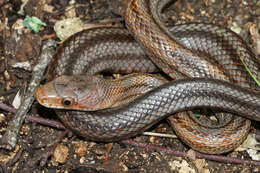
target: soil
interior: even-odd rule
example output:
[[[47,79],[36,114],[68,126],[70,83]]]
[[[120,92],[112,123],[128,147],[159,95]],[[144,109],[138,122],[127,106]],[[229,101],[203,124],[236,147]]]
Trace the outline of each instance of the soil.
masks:
[[[63,131],[49,126],[25,121],[20,131],[17,144],[14,150],[10,151],[2,149],[0,151],[0,172],[87,172],[100,172],[104,173],[113,172],[226,172],[260,172],[260,167],[227,163],[223,163],[202,159],[197,159],[185,158],[174,156],[147,148],[145,149],[131,146],[121,143],[98,143],[81,138],[70,133],[64,137],[61,141],[56,141]],[[93,23],[103,23],[109,21],[116,21],[121,20],[122,8],[123,0],[112,1],[100,0],[29,0],[24,7],[22,0],[0,0],[0,76],[0,101],[7,105],[12,105],[17,92],[24,94],[32,75],[32,69],[37,63],[38,57],[41,51],[41,47],[45,40],[52,37],[60,44],[60,40],[56,37],[53,37],[54,32],[54,24],[60,20],[73,17],[79,17],[84,24]],[[253,29],[260,30],[260,1],[256,0],[201,0],[197,1],[189,0],[179,0],[169,6],[163,13],[163,17],[167,25],[173,25],[181,23],[194,22],[215,23],[231,29],[237,32],[259,56],[258,46],[255,39]],[[154,144],[160,146],[188,152],[189,148],[178,139],[139,135],[132,139],[139,142]],[[22,23],[26,16],[36,16],[42,21],[46,23],[46,27],[42,28],[40,32],[36,33],[23,26]],[[54,112],[42,107],[35,100],[29,114],[32,115],[59,121]],[[4,135],[6,129],[14,114],[10,112],[0,110],[0,138]],[[173,134],[174,133],[169,125],[166,121],[162,121],[148,131]],[[234,151],[223,155],[247,159],[251,159],[246,151]],[[255,132],[260,123],[254,123],[250,132]],[[28,66],[24,67],[16,67],[17,63],[23,63],[28,61]],[[42,159],[47,153],[53,153],[46,160]],[[23,7],[23,13],[19,12]],[[112,150],[108,153],[109,148]]]

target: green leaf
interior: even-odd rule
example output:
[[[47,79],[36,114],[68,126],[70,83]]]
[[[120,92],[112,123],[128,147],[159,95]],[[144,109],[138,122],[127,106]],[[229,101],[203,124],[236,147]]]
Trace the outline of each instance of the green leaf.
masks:
[[[36,17],[35,16],[31,17],[27,16],[26,17],[23,22],[23,25],[37,33],[38,33],[40,29],[42,26],[46,26],[46,24]]]

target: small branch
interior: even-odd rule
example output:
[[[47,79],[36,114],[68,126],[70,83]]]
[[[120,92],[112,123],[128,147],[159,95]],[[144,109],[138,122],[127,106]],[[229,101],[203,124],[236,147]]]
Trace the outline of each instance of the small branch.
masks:
[[[15,113],[18,111],[14,108],[7,105],[3,103],[0,103],[0,109],[1,109],[8,112]]]
[[[40,124],[49,126],[59,129],[66,129],[62,123],[56,121],[43,118],[34,116],[27,115],[26,117],[26,121],[31,122],[39,123]],[[0,103],[0,109],[1,109],[8,112],[16,113],[17,111],[16,109],[3,103]]]
[[[220,162],[225,163],[241,164],[246,165],[256,166],[260,166],[260,161],[248,160],[241,159],[237,158],[223,156],[217,155],[211,155],[199,153],[200,152],[195,152],[196,159],[197,158],[211,160]],[[131,140],[125,140],[120,142],[129,145],[143,148],[147,149],[154,150],[168,154],[175,156],[182,157],[189,157],[187,153],[182,151],[174,150],[173,149],[165,148],[150,144],[142,143]]]
[[[173,139],[179,138],[175,135],[169,134],[158,133],[150,132],[143,132],[142,135],[153,136],[162,137],[171,138],[175,138]]]
[[[31,81],[28,87],[28,89],[23,101],[20,106],[15,115],[13,119],[9,124],[6,132],[0,142],[0,147],[3,148],[8,149],[10,150],[14,148],[17,142],[17,136],[23,123],[27,113],[31,106],[34,100],[34,96],[36,88],[38,87],[42,78],[44,72],[47,66],[51,60],[54,53],[54,48],[55,42],[50,40],[48,40],[47,44],[44,45],[42,51],[41,55],[39,58],[39,63],[34,67]]]
[[[40,117],[32,116],[27,116],[26,119],[26,121],[39,123],[40,124],[45,125],[59,129],[64,129],[62,130],[66,129],[61,123],[53,120],[45,119]]]

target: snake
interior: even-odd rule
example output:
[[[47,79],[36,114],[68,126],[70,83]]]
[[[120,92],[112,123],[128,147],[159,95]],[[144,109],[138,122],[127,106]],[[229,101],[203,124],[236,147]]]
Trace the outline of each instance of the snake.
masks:
[[[108,50],[106,53],[109,66],[119,67],[123,65],[122,72],[134,72],[130,62],[134,54],[139,56],[134,67],[146,71],[152,71],[156,68],[153,63],[167,74],[173,78],[187,77],[198,78],[196,77],[212,78],[216,80],[195,79],[191,80],[183,79],[167,83],[158,88],[153,89],[127,106],[103,111],[85,111],[81,108],[76,111],[66,110],[66,103],[73,103],[69,99],[62,103],[62,109],[56,106],[56,112],[65,125],[69,127],[79,134],[91,139],[101,141],[114,141],[133,136],[147,129],[160,120],[174,113],[199,107],[210,107],[245,116],[251,119],[259,121],[259,94],[254,91],[235,86],[219,80],[224,80],[236,83],[243,87],[258,88],[241,63],[239,57],[244,57],[247,65],[258,78],[259,74],[259,62],[244,41],[233,32],[213,24],[194,23],[174,26],[169,31],[156,25],[156,21],[149,14],[146,1],[137,0],[129,2],[126,14],[126,25],[131,33],[147,52],[152,62],[142,57],[144,54],[137,44],[122,38],[130,37],[123,29],[115,28],[102,28],[81,32],[72,37],[57,51],[54,68],[50,71],[57,75],[75,75],[83,73],[87,64],[94,69],[105,70],[104,63],[99,59],[104,51],[96,51],[98,44],[102,44],[104,50]],[[177,129],[187,129],[178,133],[181,137],[188,145],[197,150],[208,153],[221,153],[229,151],[238,146],[244,139],[250,127],[250,121],[236,116],[229,127],[225,127],[224,133],[215,134],[216,140],[208,140],[203,133],[200,139],[193,133],[198,133],[189,121],[179,118],[183,116],[176,116]],[[228,141],[218,139],[226,134],[234,133],[234,125],[238,126],[237,135]],[[47,102],[43,103],[41,98],[45,87],[41,87],[36,94],[38,101],[47,107],[51,107]],[[109,58],[118,55],[128,56],[128,58],[118,62]],[[89,63],[87,56],[88,52],[96,57],[95,64]],[[93,41],[97,44],[86,51],[82,51],[88,43],[93,45]],[[81,76],[77,77],[73,76],[74,80],[88,82]],[[78,61],[71,67],[75,55],[79,54]],[[117,34],[121,32],[121,37],[116,38],[115,34],[110,35],[113,30]],[[73,86],[73,91],[81,91],[82,87]],[[98,33],[109,35],[105,38],[97,37]],[[114,46],[118,51],[113,54],[110,48]],[[93,94],[87,97],[93,99],[97,95]],[[91,40],[95,36],[100,40]],[[191,140],[185,141],[187,135]],[[61,86],[69,86],[64,82]],[[227,97],[231,99],[226,102]],[[83,44],[80,44],[83,39]]]

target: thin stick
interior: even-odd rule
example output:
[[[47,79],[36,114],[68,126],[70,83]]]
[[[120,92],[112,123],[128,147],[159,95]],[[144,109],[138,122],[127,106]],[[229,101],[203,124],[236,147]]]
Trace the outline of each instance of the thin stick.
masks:
[[[33,75],[24,99],[16,113],[13,119],[9,124],[6,132],[0,142],[0,147],[3,148],[8,149],[10,150],[14,148],[17,142],[17,136],[24,121],[27,113],[31,106],[34,100],[34,96],[36,88],[39,86],[41,80],[45,70],[47,66],[51,60],[54,53],[54,46],[55,42],[50,40],[48,40],[48,41],[43,47],[41,55],[39,58],[39,63],[34,67],[33,71]]]
[[[39,117],[33,116],[27,116],[26,119],[26,121],[39,123],[40,124],[45,125],[59,129],[65,130],[66,129],[63,124],[57,121],[52,120]]]
[[[196,159],[197,158],[211,160],[220,162],[225,163],[241,164],[246,165],[256,166],[260,166],[260,161],[248,160],[236,158],[223,156],[217,155],[212,155],[204,154],[197,152],[195,152]],[[138,142],[131,140],[125,140],[120,142],[122,142],[122,143],[133,146],[154,150],[168,154],[175,156],[182,157],[188,157],[188,155],[186,152],[175,150],[168,148],[160,147],[155,145],[143,143]]]
[[[169,134],[158,133],[150,132],[145,132],[141,133],[144,135],[151,136],[163,137],[170,138],[179,138],[175,135]]]
[[[66,129],[63,125],[62,123],[56,121],[43,118],[34,116],[27,115],[26,117],[26,121],[31,122],[35,122],[40,124],[49,126],[59,129]],[[18,112],[17,111],[16,109],[7,105],[3,103],[0,103],[0,109],[2,109],[2,110],[14,113]]]

